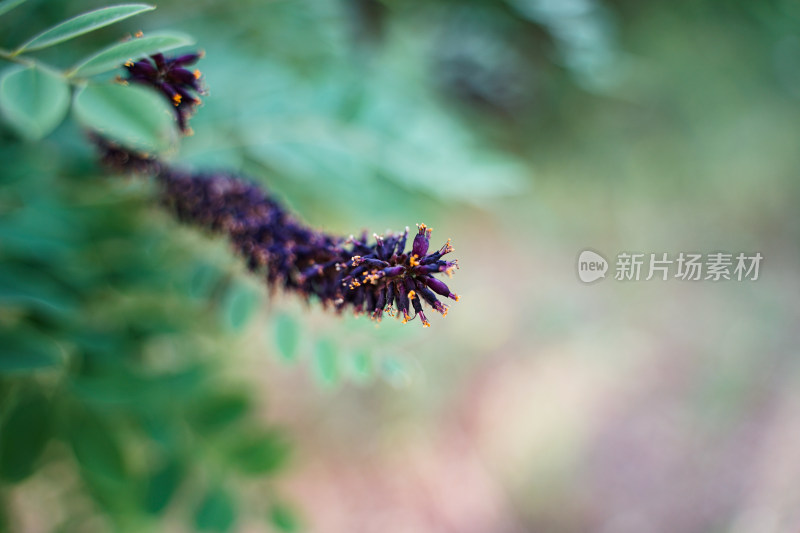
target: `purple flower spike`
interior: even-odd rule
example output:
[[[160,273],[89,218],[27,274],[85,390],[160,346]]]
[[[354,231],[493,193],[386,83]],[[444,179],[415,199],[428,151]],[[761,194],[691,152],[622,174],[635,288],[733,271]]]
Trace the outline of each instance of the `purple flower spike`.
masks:
[[[124,66],[127,70],[128,76],[125,81],[147,85],[153,87],[163,94],[170,102],[174,106],[179,127],[186,134],[191,134],[191,130],[187,124],[188,120],[193,114],[200,100],[196,95],[205,94],[201,81],[201,74],[199,70],[190,70],[185,67],[194,63],[203,56],[202,52],[187,54],[176,57],[167,57],[159,53],[153,55],[149,58],[126,62]]]
[[[447,306],[439,301],[436,294],[458,300],[445,283],[432,276],[441,272],[450,275],[458,263],[441,260],[442,256],[453,251],[449,241],[435,253],[427,254],[431,229],[421,223],[409,254],[405,251],[408,229],[399,234],[375,235],[371,244],[365,235],[344,239],[313,230],[299,223],[276,201],[255,185],[223,173],[196,175],[161,167],[156,170],[164,191],[164,202],[182,221],[227,234],[238,252],[246,259],[251,270],[264,273],[269,286],[297,292],[307,299],[315,296],[326,306],[332,306],[338,313],[348,307],[356,314],[365,313],[379,321],[385,312],[407,322],[419,316],[424,327],[431,325],[422,307],[422,301],[443,315],[447,315]]]
[[[338,312],[348,308],[356,314],[368,313],[374,320],[380,320],[385,313],[407,322],[419,316],[424,327],[431,326],[422,306],[423,301],[445,317],[449,307],[438,300],[437,294],[458,301],[459,297],[434,275],[441,273],[451,276],[458,262],[443,260],[443,256],[453,251],[450,240],[437,251],[428,253],[432,229],[420,223],[410,251],[406,252],[409,228],[402,233],[389,233],[384,236],[374,235],[374,243],[369,243],[366,232],[359,238],[352,236],[346,239],[319,232],[303,225],[288,213],[282,205],[257,186],[225,173],[193,174],[174,170],[151,155],[135,153],[94,133],[93,138],[101,152],[103,162],[115,170],[154,174],[162,186],[164,203],[182,221],[227,235],[252,271],[264,274],[268,286],[297,292],[307,299],[315,297]],[[186,133],[191,133],[186,122],[200,102],[195,95],[203,93],[199,72],[183,68],[197,61],[202,54],[189,54],[169,58],[159,53],[135,62],[125,62],[129,81],[152,86],[174,104],[179,126]]]

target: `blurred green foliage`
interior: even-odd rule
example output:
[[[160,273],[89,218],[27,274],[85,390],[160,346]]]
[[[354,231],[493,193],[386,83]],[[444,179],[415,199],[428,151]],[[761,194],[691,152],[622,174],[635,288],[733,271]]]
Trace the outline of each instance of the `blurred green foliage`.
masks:
[[[242,288],[227,261],[200,284],[187,282],[194,261],[209,271],[209,262],[181,240],[180,231],[150,204],[148,187],[98,176],[87,151],[76,156],[52,144],[55,160],[40,157],[41,146],[4,145],[3,156],[25,179],[4,181],[2,268],[2,371],[3,414],[0,441],[0,464],[3,480],[15,484],[51,464],[73,463],[98,510],[104,510],[114,529],[140,526],[147,515],[160,516],[177,496],[189,506],[230,477],[272,474],[287,458],[284,437],[253,416],[251,392],[223,393],[232,386],[221,376],[219,355],[236,358],[224,331],[240,326],[261,296]],[[231,520],[225,497],[215,495],[196,516],[209,516],[212,530]],[[75,516],[67,530],[84,530],[85,524]],[[199,479],[222,476],[208,487]],[[71,483],[62,487],[67,498]]]
[[[252,394],[237,385],[235,395],[223,392],[234,387],[220,373],[219,354],[233,355],[226,332],[239,332],[263,297],[242,281],[233,260],[187,243],[179,228],[152,205],[150,185],[103,176],[97,169],[91,147],[75,122],[66,122],[45,141],[34,143],[17,140],[14,133],[29,141],[45,137],[64,119],[70,90],[59,72],[22,65],[4,69],[0,90],[3,114],[10,129],[3,130],[0,221],[0,358],[2,406],[0,417],[0,475],[5,484],[18,485],[32,476],[56,482],[57,501],[46,525],[56,531],[137,530],[153,528],[172,507],[183,508],[184,521],[210,531],[230,531],[241,513],[267,516],[269,501],[260,509],[239,510],[233,503],[245,477],[270,477],[285,463],[288,453],[286,437],[254,413]],[[156,150],[174,141],[175,127],[171,112],[158,96],[142,88],[113,85],[91,85],[76,89],[75,114],[79,122],[117,141],[135,140],[137,149]],[[30,50],[83,33],[75,23],[67,23],[30,41]],[[27,518],[4,501],[9,528],[22,529]],[[90,506],[75,504],[75,490],[89,497]],[[59,479],[63,466],[73,469],[78,478]],[[122,18],[115,7],[105,11],[105,21]],[[137,53],[153,42],[135,41]],[[102,527],[94,521],[99,511],[104,518]],[[93,14],[93,27],[102,25]]]

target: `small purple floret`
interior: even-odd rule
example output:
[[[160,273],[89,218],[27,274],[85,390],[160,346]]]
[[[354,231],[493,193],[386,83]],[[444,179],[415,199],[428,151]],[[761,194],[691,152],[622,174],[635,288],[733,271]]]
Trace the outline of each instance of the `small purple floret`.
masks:
[[[201,100],[196,96],[205,93],[200,80],[202,75],[199,70],[190,70],[183,67],[193,64],[202,57],[202,53],[195,53],[187,54],[176,57],[165,57],[162,53],[157,53],[148,58],[126,62],[124,66],[127,70],[128,76],[125,81],[147,85],[153,87],[163,94],[175,108],[176,116],[180,129],[185,133],[190,133],[187,123]]]

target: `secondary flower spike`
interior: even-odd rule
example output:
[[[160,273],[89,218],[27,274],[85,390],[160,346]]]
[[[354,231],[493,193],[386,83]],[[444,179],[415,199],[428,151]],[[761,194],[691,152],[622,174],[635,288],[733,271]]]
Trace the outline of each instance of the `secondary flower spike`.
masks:
[[[199,70],[190,70],[185,67],[193,64],[204,55],[200,53],[191,53],[169,58],[160,53],[135,61],[129,61],[124,64],[128,74],[126,81],[152,86],[163,94],[170,102],[174,106],[179,126],[182,132],[187,133],[191,132],[187,125],[187,121],[193,114],[200,100],[196,95],[205,93],[200,82],[201,74]]]
[[[163,185],[165,203],[182,221],[227,234],[240,254],[246,258],[250,269],[257,272],[266,269],[267,284],[298,292],[306,298],[317,296],[325,306],[333,306],[338,312],[350,307],[356,314],[367,313],[374,319],[380,320],[385,312],[406,322],[418,316],[425,327],[430,325],[422,305],[422,301],[443,315],[447,314],[448,306],[440,301],[437,295],[457,301],[459,297],[442,281],[433,276],[443,273],[451,276],[458,263],[442,258],[454,250],[449,241],[435,252],[428,253],[432,229],[420,223],[409,252],[405,251],[409,231],[379,235],[344,238],[332,236],[306,227],[289,214],[282,205],[255,185],[224,173],[192,174],[161,167],[157,178]]]

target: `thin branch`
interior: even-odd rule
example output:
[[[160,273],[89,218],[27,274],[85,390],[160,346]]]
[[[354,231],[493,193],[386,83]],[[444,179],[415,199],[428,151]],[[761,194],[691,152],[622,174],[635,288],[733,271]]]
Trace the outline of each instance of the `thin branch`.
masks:
[[[14,53],[10,51],[4,49],[0,49],[0,58],[7,61],[16,63],[27,66],[33,66],[38,63],[34,60],[23,57],[20,57]]]

